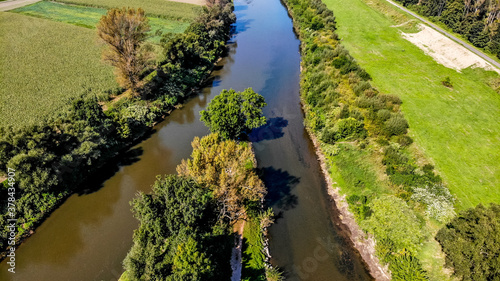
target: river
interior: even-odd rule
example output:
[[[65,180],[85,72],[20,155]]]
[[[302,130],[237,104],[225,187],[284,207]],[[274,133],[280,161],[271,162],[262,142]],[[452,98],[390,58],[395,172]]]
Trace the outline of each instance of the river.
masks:
[[[299,84],[300,66],[299,41],[293,32],[292,23],[285,9],[278,0],[235,0],[235,12],[237,16],[236,31],[231,43],[229,56],[220,61],[218,70],[214,72],[212,85],[202,90],[199,95],[174,112],[154,128],[155,132],[150,137],[131,149],[115,169],[108,167],[85,187],[88,191],[72,195],[37,228],[35,234],[24,242],[16,251],[16,274],[8,273],[5,259],[0,266],[0,280],[38,281],[99,280],[117,280],[123,271],[121,263],[132,244],[132,234],[138,223],[131,213],[129,203],[138,191],[149,192],[156,175],[175,173],[175,166],[192,153],[190,143],[194,137],[206,135],[208,131],[199,120],[199,111],[205,108],[208,102],[223,89],[231,88],[240,91],[250,87],[264,96],[268,105],[263,112],[269,120],[269,125],[254,131],[251,136],[259,165],[269,189],[268,202],[279,216],[269,231],[272,263],[283,269],[288,280],[341,281],[372,280],[352,245],[337,224],[338,214],[326,191],[326,186],[310,140],[303,126],[303,116],[299,101]]]

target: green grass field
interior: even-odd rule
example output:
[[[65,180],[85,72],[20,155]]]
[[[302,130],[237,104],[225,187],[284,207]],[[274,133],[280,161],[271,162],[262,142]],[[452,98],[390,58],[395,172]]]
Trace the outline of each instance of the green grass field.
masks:
[[[425,157],[433,162],[457,200],[456,207],[460,210],[481,203],[500,202],[500,121],[500,95],[486,84],[498,74],[477,69],[466,69],[461,73],[438,64],[417,47],[400,36],[400,28],[391,26],[401,22],[401,16],[390,7],[385,6],[387,10],[392,10],[392,16],[388,17],[369,6],[362,0],[323,0],[335,14],[338,25],[338,33],[342,39],[342,43],[373,78],[373,83],[381,92],[400,96],[403,101],[402,109],[410,124],[410,134]],[[445,88],[440,82],[450,76],[454,89]],[[370,3],[378,3],[382,6],[387,4],[374,0]]]
[[[70,98],[86,93],[97,93],[117,87],[113,73],[113,69],[101,62],[101,48],[97,43],[97,38],[95,30],[53,21],[11,13],[0,12],[0,85],[0,125],[22,126],[37,122],[42,118],[67,105]]]
[[[106,1],[98,0],[63,0],[57,2],[102,8],[109,8],[122,7],[143,8],[148,15],[162,17],[170,19],[180,19],[189,22],[196,18],[197,12],[202,8],[196,5],[178,2],[174,2],[166,0],[150,0],[146,1],[140,0],[104,0]]]
[[[107,13],[107,9],[70,5],[60,3],[43,1],[13,10],[12,12],[20,13],[26,15],[48,19],[94,29],[102,16]],[[149,23],[151,26],[151,36],[150,41],[156,43],[160,43],[161,36],[153,36],[158,31],[165,33],[169,32],[176,33],[181,33],[189,26],[189,22],[153,17],[149,17]]]

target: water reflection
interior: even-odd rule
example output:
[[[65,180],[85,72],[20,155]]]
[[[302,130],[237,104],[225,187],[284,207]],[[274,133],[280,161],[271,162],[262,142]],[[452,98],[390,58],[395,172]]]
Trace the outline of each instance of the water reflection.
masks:
[[[294,194],[292,194],[292,189],[300,182],[300,178],[290,175],[288,172],[281,169],[276,169],[273,167],[266,167],[260,169],[262,179],[266,186],[268,190],[265,200],[266,200],[266,205],[273,207],[277,207],[282,210],[288,210],[297,206],[298,204],[298,197]]]

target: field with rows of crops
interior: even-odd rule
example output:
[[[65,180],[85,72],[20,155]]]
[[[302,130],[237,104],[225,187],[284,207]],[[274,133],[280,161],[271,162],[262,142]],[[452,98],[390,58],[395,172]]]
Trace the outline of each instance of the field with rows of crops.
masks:
[[[106,13],[106,9],[87,6],[79,6],[43,1],[8,12],[0,12],[0,80],[2,84],[0,91],[0,126],[10,125],[20,127],[39,122],[61,108],[67,107],[70,99],[88,94],[103,95],[118,88],[112,69],[101,61],[102,46],[97,37],[95,27],[101,16]],[[162,17],[149,17],[151,28],[150,42],[159,43],[161,37],[157,34],[171,32],[176,33],[183,32],[194,17],[195,5],[165,2],[164,7],[154,6],[154,1],[149,3],[143,8],[153,10]],[[101,2],[101,7],[122,7],[124,3],[111,1]],[[127,1],[128,6],[134,6],[135,1]],[[92,1],[82,4],[90,5]],[[157,45],[156,50],[161,50]]]

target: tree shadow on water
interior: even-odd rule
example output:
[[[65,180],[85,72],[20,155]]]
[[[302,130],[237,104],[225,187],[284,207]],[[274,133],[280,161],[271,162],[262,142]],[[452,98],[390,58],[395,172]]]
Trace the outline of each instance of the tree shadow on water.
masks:
[[[280,138],[284,136],[283,128],[288,127],[288,121],[282,117],[276,117],[268,119],[267,124],[258,128],[252,130],[249,136],[249,141],[256,143],[265,140],[271,140]]]
[[[105,164],[88,178],[83,184],[79,186],[75,189],[75,193],[79,195],[85,195],[93,193],[99,190],[103,187],[105,182],[116,174],[122,166],[127,166],[131,165],[140,160],[140,157],[143,153],[143,147],[135,147],[137,148],[132,148],[123,153],[120,154],[114,158],[108,160],[106,164]]]
[[[261,178],[265,184],[268,190],[268,192],[265,198],[267,205],[271,207],[276,207],[285,211],[293,208],[298,205],[298,197],[291,193],[292,189],[300,182],[300,178],[291,175],[286,171],[280,169],[276,169],[272,167],[266,167],[261,169],[260,170]]]

